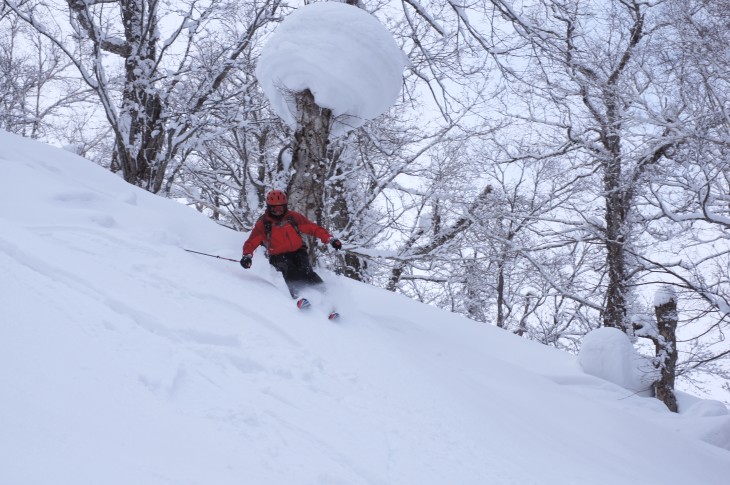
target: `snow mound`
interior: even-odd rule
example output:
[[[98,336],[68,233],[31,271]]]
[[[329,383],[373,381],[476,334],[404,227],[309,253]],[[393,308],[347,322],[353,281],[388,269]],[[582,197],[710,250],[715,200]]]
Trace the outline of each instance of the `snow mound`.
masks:
[[[400,91],[406,58],[387,29],[374,17],[363,9],[336,2],[313,3],[298,9],[283,21],[263,48],[256,70],[256,76],[275,112],[293,129],[296,124],[296,110],[292,94],[309,88],[318,105],[332,110],[336,119],[331,131],[331,137],[338,137],[387,111],[395,102]]]
[[[639,354],[634,348],[627,335],[618,329],[604,327],[591,332],[584,337],[582,347],[578,357],[579,364],[586,373],[610,382],[635,393],[639,396],[652,396],[652,384],[658,377],[657,372],[653,367],[650,359]],[[675,390],[679,408],[679,413],[672,413],[656,399],[642,399],[650,420],[660,423],[676,432],[730,451],[730,415],[725,405],[718,401],[701,399]],[[634,401],[633,406],[642,406]]]
[[[656,372],[649,359],[636,352],[627,335],[618,329],[605,327],[594,330],[584,337],[579,355],[579,362],[584,371],[589,374],[614,383],[624,388],[645,396],[651,396],[651,384],[657,379]]]
[[[725,405],[721,401],[701,399],[678,391],[675,391],[679,406],[679,413],[691,417],[705,417],[728,416],[730,413]]]
[[[676,419],[676,415],[672,416],[670,422],[665,423],[668,427],[673,428],[687,436],[690,436],[726,450],[730,450],[730,414],[726,406],[721,402],[713,400],[702,399],[679,391],[674,391],[679,407],[679,415],[682,419]]]

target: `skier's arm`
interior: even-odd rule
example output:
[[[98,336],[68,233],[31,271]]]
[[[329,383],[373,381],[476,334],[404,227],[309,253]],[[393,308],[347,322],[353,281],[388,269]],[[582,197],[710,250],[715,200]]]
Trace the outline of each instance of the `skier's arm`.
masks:
[[[253,256],[253,253],[264,240],[265,238],[265,232],[264,227],[263,220],[259,219],[256,223],[249,237],[245,242],[243,246],[243,255]]]
[[[328,231],[311,221],[301,214],[294,212],[293,217],[300,231],[303,233],[314,236],[320,239],[323,243],[327,244],[333,237]]]

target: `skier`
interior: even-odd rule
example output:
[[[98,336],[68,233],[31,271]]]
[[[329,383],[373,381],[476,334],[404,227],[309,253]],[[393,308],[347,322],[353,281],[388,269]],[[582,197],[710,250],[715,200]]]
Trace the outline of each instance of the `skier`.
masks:
[[[337,250],[342,248],[341,242],[324,229],[297,212],[288,209],[287,195],[282,190],[271,190],[266,197],[267,208],[265,214],[260,217],[243,246],[243,256],[239,263],[245,269],[251,268],[253,253],[259,245],[264,245],[270,263],[277,271],[281,272],[293,299],[299,298],[301,290],[307,287],[316,287],[323,284],[323,280],[313,269],[307,253],[307,247],[301,238],[302,233],[314,236]],[[296,302],[299,309],[308,306],[309,302],[303,297]]]

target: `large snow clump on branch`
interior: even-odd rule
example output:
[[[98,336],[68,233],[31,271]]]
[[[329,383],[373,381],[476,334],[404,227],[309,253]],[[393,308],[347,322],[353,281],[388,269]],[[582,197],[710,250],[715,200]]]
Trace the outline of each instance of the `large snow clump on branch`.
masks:
[[[281,23],[263,48],[256,70],[256,76],[275,112],[293,129],[296,125],[296,109],[292,94],[309,88],[320,107],[331,109],[336,119],[330,135],[336,137],[358,127],[388,110],[396,100],[401,88],[403,70],[406,64],[406,58],[387,29],[374,17],[360,8],[337,2],[320,2],[305,6],[292,13]]]

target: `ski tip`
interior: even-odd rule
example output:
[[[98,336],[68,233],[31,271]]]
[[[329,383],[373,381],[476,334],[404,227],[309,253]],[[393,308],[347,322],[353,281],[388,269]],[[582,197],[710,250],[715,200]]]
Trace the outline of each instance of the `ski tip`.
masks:
[[[336,312],[331,312],[328,317],[329,320],[336,320],[340,318],[340,314]]]
[[[310,302],[305,298],[301,298],[296,302],[297,308],[302,309],[306,308],[310,306]]]

